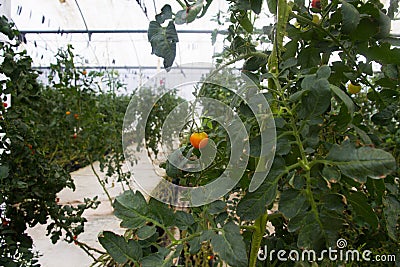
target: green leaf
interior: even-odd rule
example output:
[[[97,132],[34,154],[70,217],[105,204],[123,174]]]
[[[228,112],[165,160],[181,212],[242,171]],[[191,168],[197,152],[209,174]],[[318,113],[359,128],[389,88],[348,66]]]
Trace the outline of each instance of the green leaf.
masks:
[[[344,196],[336,193],[331,193],[329,194],[324,194],[321,198],[320,204],[323,205],[326,210],[329,210],[338,212],[339,214],[343,212],[344,208]]]
[[[293,57],[290,58],[280,63],[279,66],[280,71],[282,71],[289,68],[293,67],[297,65],[297,59]]]
[[[261,13],[262,3],[263,0],[237,0],[236,3],[236,8],[240,10],[251,10],[257,14]]]
[[[354,6],[350,4],[343,0],[342,5],[342,28],[343,32],[348,33],[354,31],[357,27],[360,21],[360,15],[358,11]]]
[[[150,226],[146,225],[140,228],[139,228],[136,234],[137,234],[138,238],[142,240],[147,239],[154,235],[156,232],[156,228],[154,226]]]
[[[297,59],[298,59],[298,63],[301,67],[301,69],[311,68],[319,65],[321,61],[320,52],[318,49],[311,46],[309,46],[299,51]]]
[[[249,18],[248,17],[247,13],[244,14],[244,15],[239,18],[239,23],[248,33],[252,33],[253,31],[253,25]]]
[[[308,216],[304,216],[303,212],[290,219],[287,225],[288,229],[288,232],[295,232],[299,230],[299,229],[303,227],[303,226],[306,222],[305,221],[307,220]]]
[[[277,192],[277,182],[272,183],[264,183],[255,191],[247,194],[241,200],[238,205],[237,212],[240,217],[244,220],[253,220],[255,219],[266,210],[267,205],[269,205],[275,199]]]
[[[152,48],[152,53],[158,56],[163,58],[164,60],[163,64],[165,69],[169,70],[173,63],[176,55],[176,44],[179,40],[177,34],[174,24],[171,20],[167,27],[163,27],[156,21],[151,21],[149,25],[148,34],[148,40],[151,44]]]
[[[117,262],[121,264],[125,263],[129,260],[133,262],[137,262],[142,256],[142,250],[140,246],[137,241],[131,239],[126,241],[124,237],[108,231],[103,231],[98,238],[101,244],[113,258]]]
[[[165,257],[169,254],[170,250],[167,249],[166,248],[164,253],[159,252],[161,251],[157,252],[158,253],[151,254],[145,257],[141,260],[141,266],[144,267],[153,267],[157,266],[158,267],[168,267],[172,266],[172,262],[173,258],[171,257]],[[176,252],[180,253],[180,247],[179,245]]]
[[[356,30],[352,31],[349,35],[353,41],[366,41],[377,34],[379,30],[377,23],[373,23],[369,17],[365,17],[367,18],[362,18],[359,23]]]
[[[9,167],[6,165],[1,165],[0,168],[0,179],[3,179],[8,177],[9,173]]]
[[[389,36],[391,29],[391,25],[392,21],[391,21],[390,17],[381,11],[379,11],[379,15],[378,22],[379,23],[378,32],[375,37],[380,38],[385,38]]]
[[[368,191],[371,197],[375,199],[376,203],[379,205],[381,205],[383,200],[383,195],[385,194],[386,188],[384,181],[384,179],[378,179],[380,180],[368,178],[366,185]]]
[[[297,240],[297,246],[301,249],[315,249],[320,247],[322,243],[324,243],[323,237],[323,233],[320,227],[320,226],[315,219],[306,224],[300,229],[299,234]],[[313,216],[311,213],[309,216]]]
[[[331,74],[331,70],[329,66],[325,65],[322,66],[317,70],[316,74],[318,79],[327,79],[329,78]]]
[[[268,60],[268,55],[262,56],[254,55],[256,56],[252,56],[247,59],[246,60],[243,66],[243,69],[246,70],[251,71],[255,71],[259,69],[260,67],[265,66]]]
[[[295,217],[300,211],[304,210],[308,207],[308,203],[306,198],[303,192],[298,190],[293,189],[290,189],[283,191],[280,196],[279,205],[279,210],[283,213],[285,217],[290,219],[291,218]]]
[[[381,67],[381,71],[385,74],[385,76],[391,79],[395,80],[399,79],[399,71],[396,65],[392,64],[386,64],[388,65],[384,65]]]
[[[143,267],[149,267],[162,266],[164,259],[164,258],[161,254],[157,253],[153,254],[151,254],[143,258],[141,262],[142,266]]]
[[[224,201],[220,200],[217,200],[209,204],[208,212],[212,215],[216,215],[226,211],[227,207],[226,203]]]
[[[371,61],[370,63],[359,62],[358,64],[359,66],[360,71],[368,75],[373,75],[373,70]]]
[[[237,213],[240,218],[244,220],[254,220],[266,211],[268,205],[270,205],[275,199],[277,193],[279,176],[283,172],[285,167],[284,163],[277,157],[272,165],[267,177],[257,190],[252,192],[248,192],[240,201],[237,208]]]
[[[383,150],[374,148],[368,146],[357,148],[353,144],[347,141],[340,145],[334,145],[329,152],[326,159],[339,168],[343,174],[360,182],[365,182],[368,176],[375,179],[383,178],[397,167],[394,157],[389,153]]]
[[[333,183],[334,182],[338,182],[340,179],[341,175],[339,171],[336,167],[328,166],[324,166],[324,167],[322,171],[322,176],[328,181]]]
[[[177,12],[175,16],[175,23],[178,25],[189,23],[193,22],[196,18],[198,14],[199,14],[203,7],[203,0],[199,0],[193,5],[192,5],[188,8]]]
[[[351,127],[353,127],[356,132],[360,137],[364,144],[369,145],[369,144],[373,144],[372,140],[370,138],[367,133],[360,128],[354,125],[351,125]]]
[[[277,4],[278,0],[267,0],[267,2],[268,8],[271,14],[276,15],[277,11]]]
[[[352,121],[352,116],[348,110],[347,106],[346,105],[342,103],[342,105],[340,105],[340,109],[339,113],[335,116],[333,116],[331,117],[331,121],[334,126],[334,131],[339,132],[345,131],[348,129],[349,125]]]
[[[189,251],[191,254],[195,254],[199,251],[201,247],[201,243],[202,243],[200,239],[200,237],[196,237],[188,241],[189,247]]]
[[[375,45],[370,47],[368,47],[361,45],[358,47],[361,54],[363,54],[370,61],[376,61],[382,64],[395,64],[400,65],[400,50],[399,48],[395,48],[391,49],[391,45],[388,43],[380,43],[379,45]]]
[[[397,230],[398,226],[400,206],[400,202],[396,197],[392,195],[389,195],[384,198],[384,210],[383,210],[386,222],[386,228],[388,232],[389,237],[393,239],[393,240],[397,242],[398,240],[398,232]]]
[[[149,211],[147,207],[147,203],[142,194],[138,191],[134,192],[130,191],[126,191],[121,195],[117,197],[114,203],[114,213],[116,217],[122,219],[121,226],[128,228],[133,228],[135,229],[144,226],[147,221],[151,219],[148,215]]]
[[[184,230],[188,229],[188,227],[195,223],[194,219],[192,214],[177,210],[175,214],[176,220],[176,224],[179,229]]]
[[[353,116],[355,107],[354,103],[350,97],[342,90],[338,87],[334,85],[330,84],[330,89],[335,95],[339,97],[341,101],[345,104],[351,116]]]
[[[391,124],[391,121],[395,114],[398,110],[398,105],[396,104],[392,104],[375,114],[371,117],[371,121],[377,125],[387,126],[387,125]]]
[[[252,157],[257,157],[258,159],[261,155],[262,150],[261,149],[261,144],[262,140],[261,139],[261,135],[257,135],[256,137],[250,139],[249,142],[250,147],[250,151],[249,155]]]
[[[306,90],[301,96],[301,105],[298,107],[299,117],[304,119],[307,118],[312,118],[319,115],[323,113],[327,110],[331,103],[331,97],[330,84],[326,78],[318,78],[317,75],[307,75],[303,80],[301,84],[301,89]]]
[[[247,256],[246,247],[242,237],[240,233],[240,229],[234,222],[229,222],[224,225],[222,229],[221,234],[216,234],[212,235],[211,239],[211,243],[215,252],[218,253],[222,260],[226,261],[230,266],[241,267],[247,267]]]
[[[291,96],[290,94],[289,101],[294,102],[296,102],[300,100],[304,94],[308,93],[308,90],[302,90],[298,91],[294,93]]]
[[[339,236],[339,234],[344,225],[346,225],[346,221],[342,218],[342,214],[344,209],[343,203],[338,203],[334,205],[328,204],[331,205],[331,209],[327,210],[327,203],[323,203],[325,204],[321,209],[319,213],[319,220],[321,221],[322,229],[326,241],[323,245],[328,244],[328,246],[334,247]],[[325,201],[329,201],[327,198]],[[333,201],[339,201],[337,199]]]
[[[161,202],[153,198],[151,198],[148,204],[149,216],[154,220],[165,227],[175,226],[175,215],[172,209],[169,208],[167,204]]]
[[[290,143],[291,140],[290,139],[288,136],[283,136],[278,139],[276,145],[276,149],[275,153],[278,155],[286,155],[291,151],[292,147]]]
[[[262,4],[263,0],[250,0],[251,6],[251,10],[255,12],[253,13],[260,14],[262,6]]]
[[[367,198],[363,193],[359,192],[355,192],[350,194],[347,198],[348,202],[352,207],[357,216],[367,223],[375,230],[378,226],[378,218],[372,208],[368,203],[368,199]]]
[[[316,214],[310,211],[304,213],[300,213],[289,221],[288,226],[291,232],[300,231],[297,240],[297,246],[302,249],[308,249],[319,250],[327,245],[327,244],[332,247],[336,245],[336,241],[338,237],[340,230],[345,222],[336,212],[328,210],[323,207],[318,213],[319,219],[315,218]],[[318,219],[320,222],[319,224]]]
[[[172,19],[172,15],[173,15],[172,11],[171,6],[167,4],[168,5],[164,5],[161,10],[161,13],[156,15],[156,21],[160,24],[164,23],[166,19]]]

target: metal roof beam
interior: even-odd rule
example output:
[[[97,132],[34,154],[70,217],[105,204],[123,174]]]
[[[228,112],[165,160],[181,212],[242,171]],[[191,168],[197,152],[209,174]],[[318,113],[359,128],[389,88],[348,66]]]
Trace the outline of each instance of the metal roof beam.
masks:
[[[116,69],[114,70],[123,69],[139,69],[146,70],[144,69],[152,70],[156,70],[158,66],[75,66],[76,69],[85,69],[89,70],[92,69],[111,70]],[[195,69],[193,70],[200,69],[212,69],[214,68],[200,66],[196,67],[197,66],[175,66],[171,68],[174,69]],[[45,70],[50,69],[50,66],[34,66],[31,68],[35,69],[40,70]]]
[[[135,30],[124,29],[120,30],[19,30],[20,34],[87,34],[106,33],[112,34],[117,33],[147,33],[147,30]],[[204,34],[210,34],[214,31],[210,30],[177,30],[177,33],[181,33],[186,34],[184,33]],[[218,31],[218,33],[225,33],[228,31]]]

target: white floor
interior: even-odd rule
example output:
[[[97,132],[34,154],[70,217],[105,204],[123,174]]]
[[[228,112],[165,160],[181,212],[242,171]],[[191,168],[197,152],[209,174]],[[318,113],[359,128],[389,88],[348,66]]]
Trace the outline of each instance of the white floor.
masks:
[[[78,204],[82,203],[84,198],[97,196],[101,202],[100,206],[95,210],[89,210],[84,214],[88,221],[85,225],[85,231],[79,236],[79,240],[104,251],[97,239],[98,234],[104,230],[110,230],[117,233],[122,233],[125,231],[119,227],[119,220],[113,214],[112,208],[107,196],[99,183],[90,166],[88,166],[71,174],[76,186],[76,190],[65,189],[58,195],[60,199],[60,204]],[[39,259],[40,264],[44,267],[85,267],[90,266],[93,261],[81,248],[74,244],[70,244],[61,240],[55,244],[51,243],[50,239],[46,234],[46,225],[39,225],[27,231],[33,237],[35,249],[43,255]],[[135,167],[135,173],[140,170],[140,175],[150,174],[153,170],[153,165],[142,161],[139,165]],[[113,199],[123,191],[122,185],[115,183],[113,187],[110,182],[106,187],[109,193]],[[105,176],[100,172],[98,162],[94,166],[96,171],[101,178]],[[138,190],[137,186],[132,182],[131,187]]]

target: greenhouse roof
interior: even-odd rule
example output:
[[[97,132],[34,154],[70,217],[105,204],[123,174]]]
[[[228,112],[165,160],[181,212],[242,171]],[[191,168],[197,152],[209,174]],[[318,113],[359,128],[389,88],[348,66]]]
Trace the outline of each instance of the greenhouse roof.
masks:
[[[66,48],[67,44],[72,44],[75,54],[81,56],[80,64],[87,68],[102,68],[100,67],[134,70],[153,70],[162,68],[162,60],[151,53],[151,47],[146,35],[149,23],[166,3],[170,4],[174,13],[181,9],[178,1],[164,0],[60,0],[37,0],[33,1],[13,0],[6,0],[4,5],[8,7],[9,15],[23,34],[26,41],[24,45],[33,60],[36,67],[46,68],[56,60],[54,56],[60,48]],[[227,11],[230,2],[213,0],[205,16],[189,24],[177,25],[179,40],[177,44],[177,53],[174,67],[187,63],[202,62],[212,62],[214,53],[222,51],[224,37],[220,34],[213,45],[211,38],[211,32],[215,30],[226,30],[225,25],[220,25],[213,19],[219,11]],[[273,22],[272,17],[266,10],[257,21],[256,26],[260,28]],[[400,34],[399,20],[393,22],[392,33]]]
[[[10,6],[10,16],[20,31],[24,33],[26,41],[25,47],[32,57],[36,66],[47,67],[54,61],[54,56],[60,48],[65,48],[68,44],[72,44],[75,54],[83,57],[81,64],[90,67],[110,67],[140,69],[159,68],[163,61],[151,54],[151,46],[147,39],[147,31],[149,23],[166,3],[170,4],[173,10],[181,10],[179,4],[175,1],[137,1],[87,0],[83,1],[73,0],[55,0],[51,1],[41,0],[34,1],[12,0]],[[187,25],[178,25],[177,30],[180,38],[177,48],[176,65],[195,62],[211,62],[214,52],[222,50],[222,37],[218,39],[216,44],[212,46],[211,37],[211,31],[218,29],[219,25],[210,19],[220,10],[227,10],[228,2],[224,1],[214,1],[205,17]]]

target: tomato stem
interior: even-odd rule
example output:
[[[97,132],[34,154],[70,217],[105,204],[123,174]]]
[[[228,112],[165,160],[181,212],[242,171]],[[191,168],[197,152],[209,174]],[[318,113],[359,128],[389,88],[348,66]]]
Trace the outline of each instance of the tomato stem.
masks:
[[[254,228],[252,236],[250,252],[249,259],[249,267],[256,267],[256,265],[258,257],[259,250],[266,227],[266,226],[268,219],[268,211],[267,211],[254,221]]]

